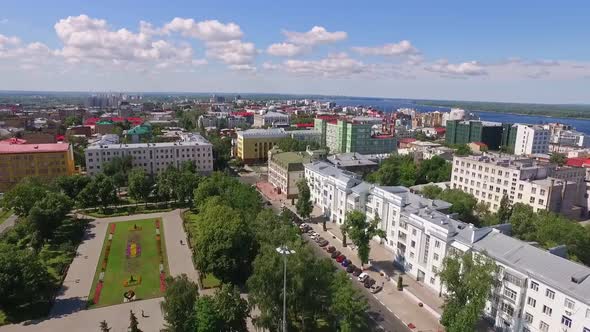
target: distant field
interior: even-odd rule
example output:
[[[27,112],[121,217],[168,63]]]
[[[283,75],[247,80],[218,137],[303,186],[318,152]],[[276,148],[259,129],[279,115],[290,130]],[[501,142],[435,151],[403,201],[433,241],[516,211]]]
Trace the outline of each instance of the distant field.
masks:
[[[462,108],[474,111],[478,110],[483,111],[501,113],[507,113],[529,115],[550,116],[576,118],[590,118],[590,105],[564,104],[536,104],[514,103],[488,102],[451,101],[423,100],[415,100],[416,104],[432,106],[438,106]]]

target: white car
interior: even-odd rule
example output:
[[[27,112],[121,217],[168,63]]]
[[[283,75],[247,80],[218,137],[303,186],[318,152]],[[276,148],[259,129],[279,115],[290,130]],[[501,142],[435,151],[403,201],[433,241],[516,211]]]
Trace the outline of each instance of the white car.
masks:
[[[361,281],[359,282],[364,283],[365,280],[369,278],[369,275],[366,273],[365,272],[361,273],[358,277],[358,281]]]

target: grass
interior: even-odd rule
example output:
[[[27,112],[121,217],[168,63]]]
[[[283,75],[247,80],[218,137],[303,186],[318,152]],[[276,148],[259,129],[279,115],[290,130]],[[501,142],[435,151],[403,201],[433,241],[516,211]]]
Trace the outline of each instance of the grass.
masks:
[[[123,293],[131,288],[135,291],[137,300],[158,297],[163,295],[160,290],[159,265],[160,260],[157,252],[155,219],[147,219],[113,223],[116,224],[107,265],[103,281],[103,287],[98,304],[92,304],[91,307],[99,307],[123,303]],[[109,232],[108,230],[103,243],[101,255],[97,266],[89,299],[93,299],[104,258]],[[133,237],[141,247],[141,255],[136,258],[126,258],[127,240]],[[160,223],[160,232],[164,262],[164,269],[167,276],[169,275],[168,264],[165,245],[163,219]],[[122,284],[132,275],[142,277],[141,284],[131,287],[126,287]],[[142,230],[131,231],[135,224]]]
[[[209,273],[208,273],[201,277],[201,279],[202,287],[206,289],[215,288],[221,286],[221,281],[216,278],[213,274]]]
[[[11,211],[13,210],[8,210],[0,209],[0,224],[1,224],[8,219],[7,218],[11,216],[13,212]]]

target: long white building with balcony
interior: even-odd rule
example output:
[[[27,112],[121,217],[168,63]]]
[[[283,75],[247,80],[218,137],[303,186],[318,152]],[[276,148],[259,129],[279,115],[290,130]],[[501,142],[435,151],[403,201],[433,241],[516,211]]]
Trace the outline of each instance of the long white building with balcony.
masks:
[[[359,210],[365,213],[368,219],[380,218],[380,226],[388,236],[378,241],[392,253],[391,261],[436,294],[445,293],[437,273],[442,269],[443,258],[452,253],[485,253],[495,261],[498,267],[498,284],[493,290],[492,295],[486,306],[485,315],[496,327],[509,331],[571,331],[590,332],[590,268],[563,258],[563,248],[557,248],[547,251],[510,237],[510,225],[478,228],[455,219],[453,215],[447,213],[450,203],[427,199],[412,193],[406,187],[392,187],[378,186],[362,181],[355,175],[320,161],[305,165],[305,176],[311,191],[311,199],[331,222],[342,224],[348,211]]]

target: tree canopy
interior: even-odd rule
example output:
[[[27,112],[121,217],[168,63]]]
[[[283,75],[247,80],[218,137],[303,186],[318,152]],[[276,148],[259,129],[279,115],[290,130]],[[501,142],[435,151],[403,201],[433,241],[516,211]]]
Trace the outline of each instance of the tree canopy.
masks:
[[[310,199],[310,190],[306,180],[303,178],[297,182],[298,194],[298,198],[296,204],[297,213],[300,217],[305,219],[309,217],[313,209],[312,203]]]
[[[356,210],[347,212],[345,221],[344,221],[346,232],[351,241],[356,245],[359,258],[362,264],[368,263],[370,251],[370,241],[373,237],[378,236],[382,238],[386,237],[385,233],[379,226],[380,220],[377,215],[373,220],[369,221],[366,220],[366,215],[360,211]]]
[[[195,322],[194,321],[194,309],[198,294],[198,288],[197,284],[188,279],[187,274],[183,274],[173,278],[169,276],[166,280],[166,290],[164,296],[164,301],[160,302],[160,306],[166,322],[166,327],[169,332],[173,332],[194,331]]]
[[[394,155],[385,160],[381,165],[378,170],[368,175],[366,179],[371,182],[386,186],[392,186],[399,185],[409,187],[418,184],[423,184],[433,182],[441,182],[450,180],[452,165],[442,158],[437,156],[430,159],[423,160],[417,164],[414,159],[414,155]]]

